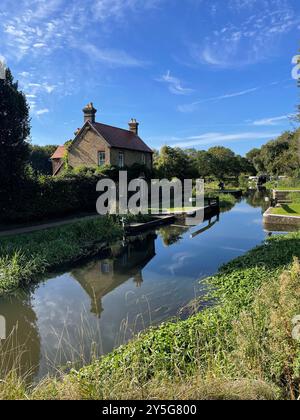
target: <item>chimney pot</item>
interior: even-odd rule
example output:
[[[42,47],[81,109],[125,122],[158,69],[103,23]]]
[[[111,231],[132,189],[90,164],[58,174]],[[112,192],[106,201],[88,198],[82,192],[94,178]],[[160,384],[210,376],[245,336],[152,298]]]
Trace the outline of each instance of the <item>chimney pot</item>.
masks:
[[[84,117],[84,123],[86,123],[88,121],[92,122],[90,123],[95,123],[95,116],[97,112],[97,111],[94,107],[92,102],[88,103],[90,104],[85,105],[87,106],[83,109]]]
[[[133,132],[136,135],[138,135],[138,130],[139,124],[136,119],[132,118],[128,124],[129,124],[129,131]]]

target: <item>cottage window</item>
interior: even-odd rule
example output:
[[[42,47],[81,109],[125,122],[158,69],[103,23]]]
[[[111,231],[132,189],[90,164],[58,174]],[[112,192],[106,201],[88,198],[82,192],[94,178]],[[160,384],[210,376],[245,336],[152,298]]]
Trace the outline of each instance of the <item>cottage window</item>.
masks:
[[[121,168],[124,168],[125,163],[124,162],[124,154],[123,152],[119,152],[119,165],[117,165]]]
[[[98,155],[98,165],[100,166],[104,166],[106,162],[106,157],[105,152],[99,152]]]
[[[144,154],[142,154],[142,164],[145,165],[146,163],[146,155]]]

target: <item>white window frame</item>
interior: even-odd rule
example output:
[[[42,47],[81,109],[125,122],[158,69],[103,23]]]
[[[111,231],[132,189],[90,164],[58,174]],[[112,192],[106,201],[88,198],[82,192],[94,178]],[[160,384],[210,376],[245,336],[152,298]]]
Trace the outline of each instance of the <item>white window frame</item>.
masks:
[[[103,151],[99,151],[98,154],[98,166],[101,167],[105,165],[106,161],[106,153]],[[101,157],[102,155],[102,159]],[[104,155],[104,159],[103,157]]]
[[[125,164],[125,159],[124,152],[120,151],[119,150],[118,161],[118,165],[120,168],[124,168]]]

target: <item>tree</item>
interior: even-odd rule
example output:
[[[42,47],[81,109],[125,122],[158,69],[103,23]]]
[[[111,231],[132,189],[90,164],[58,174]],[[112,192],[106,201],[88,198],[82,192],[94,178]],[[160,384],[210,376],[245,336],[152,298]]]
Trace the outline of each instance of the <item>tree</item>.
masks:
[[[239,174],[245,174],[253,176],[257,174],[257,173],[256,169],[251,161],[246,157],[244,157],[237,155],[236,158],[239,169]]]
[[[57,148],[57,146],[53,145],[42,146],[34,145],[30,147],[30,153],[29,162],[31,166],[35,173],[46,175],[52,175],[52,166],[50,158],[53,154]]]
[[[216,177],[219,180],[224,180],[226,176],[236,176],[240,173],[238,165],[234,152],[227,148],[219,146],[208,149],[208,154],[210,155],[212,167],[212,175]]]
[[[159,154],[154,157],[154,168],[157,175],[160,179],[165,178],[170,180],[175,177],[180,179],[189,178],[191,169],[190,161],[186,153],[182,149],[178,148],[174,148],[167,146],[163,146]]]
[[[29,155],[29,148],[28,139],[30,132],[29,107],[26,101],[26,97],[22,92],[18,90],[18,83],[14,81],[13,76],[8,68],[5,73],[5,79],[0,79],[0,167],[1,195],[6,194],[5,198],[11,199],[12,195],[17,189],[21,180],[24,175],[25,168]]]
[[[300,160],[300,149],[299,145],[300,131],[299,129],[293,132],[289,131],[285,132],[276,139],[264,144],[261,149],[252,149],[247,155],[248,160],[252,162],[259,173],[266,173],[269,175],[278,176],[283,175],[294,176],[299,174]]]
[[[213,174],[213,159],[211,155],[206,151],[202,150],[203,151],[197,151],[197,152],[194,158],[194,162],[193,164],[196,169],[197,173],[197,177],[199,177],[205,179]]]
[[[257,173],[262,173],[266,171],[265,168],[263,160],[261,154],[261,150],[257,148],[250,150],[246,155],[247,160],[252,163]]]

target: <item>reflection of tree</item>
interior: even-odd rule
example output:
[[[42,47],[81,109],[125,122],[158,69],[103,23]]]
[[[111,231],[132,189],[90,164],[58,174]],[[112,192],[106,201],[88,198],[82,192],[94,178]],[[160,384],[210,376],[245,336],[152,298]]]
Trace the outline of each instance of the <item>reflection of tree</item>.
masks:
[[[171,226],[166,226],[168,227],[163,227],[159,229],[159,234],[162,238],[163,242],[166,246],[170,246],[178,242],[182,239],[182,235],[188,231],[189,227],[181,226],[183,227]]]
[[[99,316],[103,313],[102,298],[116,288],[131,278],[136,283],[137,287],[141,287],[143,282],[142,270],[155,255],[155,242],[156,236],[152,234],[145,236],[144,234],[137,238],[129,238],[127,244],[123,247],[119,245],[113,247],[107,259],[93,260],[84,267],[75,269],[71,272],[72,276],[79,282],[82,287],[91,298],[91,312]]]
[[[18,374],[22,376],[26,375],[29,379],[37,373],[39,368],[40,352],[40,339],[37,326],[37,318],[35,312],[33,311],[30,299],[30,293],[25,291],[21,291],[13,296],[7,296],[0,298],[0,315],[4,317],[6,322],[6,340],[1,341],[0,352],[0,373],[2,376],[16,368]]]
[[[265,197],[269,196],[269,192],[268,191],[264,189],[259,189],[261,190],[253,190],[249,191],[245,194],[246,200],[247,203],[251,206],[256,208],[261,207],[265,212],[269,206],[269,203],[265,201]]]

